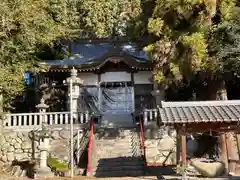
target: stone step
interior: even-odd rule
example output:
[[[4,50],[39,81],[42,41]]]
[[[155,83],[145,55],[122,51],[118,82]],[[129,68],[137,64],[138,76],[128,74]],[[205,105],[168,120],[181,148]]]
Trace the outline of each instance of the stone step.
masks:
[[[120,162],[118,161],[122,162],[124,160],[113,160],[115,159],[119,157],[120,156],[116,157],[118,156],[113,157],[115,156],[111,157],[109,156],[107,159],[106,157],[94,156],[96,157],[96,161],[112,162]],[[138,155],[132,155],[130,156],[138,158],[140,156]],[[136,161],[138,160],[134,160],[132,161]]]
[[[130,143],[118,144],[108,144],[110,143],[106,144],[105,143],[101,144],[98,144],[98,143],[94,145],[97,147],[101,147],[113,149],[113,148],[116,149],[120,148],[123,149],[121,148],[125,149],[128,148],[128,149],[132,148],[132,145]]]
[[[116,158],[118,157],[127,156],[132,156],[133,150],[131,149],[117,149],[119,150],[114,149],[110,149],[107,151],[107,158],[109,158],[108,156],[112,155],[116,156],[114,155],[117,155]],[[94,153],[96,154],[96,157],[100,157],[105,156],[106,153],[101,152],[97,153],[99,152]],[[99,155],[101,156],[98,156]]]
[[[133,156],[133,153],[130,153],[126,154],[108,154],[107,158],[113,159],[116,158],[120,157],[124,155],[129,156]],[[102,156],[97,154],[95,155],[96,159],[104,159],[107,157],[103,155]]]
[[[108,152],[121,150],[124,151],[128,151],[133,149],[133,147],[129,145],[115,146],[109,146],[105,145],[107,146],[101,145],[97,145],[95,146],[97,150],[97,148],[98,148],[102,150],[104,150]]]
[[[144,166],[144,162],[139,160],[139,161],[124,162],[118,161],[120,162],[107,162],[107,163],[100,160],[100,161],[97,162],[97,167],[102,167],[103,165],[103,167],[107,166],[111,167],[126,166]]]
[[[133,141],[130,139],[126,139],[114,140],[102,139],[99,139],[95,140],[95,143],[112,144],[116,144],[127,143],[129,143]]]
[[[143,176],[145,174],[143,170],[137,170],[132,171],[110,171],[100,172],[96,171],[94,174],[95,177],[128,177],[126,176],[132,177]]]
[[[136,130],[136,129],[131,127],[125,128],[121,128],[117,127],[119,128],[114,127],[110,128],[104,127],[99,127],[101,128],[96,128],[96,129],[95,133],[98,134],[103,135],[107,135],[111,134],[114,135],[118,135],[119,138],[119,134],[121,136],[123,134],[130,134],[137,131]]]
[[[138,166],[140,165],[136,166],[124,166],[126,165],[122,166],[114,166],[104,165],[106,166],[100,165],[102,166],[98,166],[97,165],[96,172],[100,172],[115,171],[132,171],[143,170],[144,168],[142,165]]]
[[[131,144],[125,143],[127,144],[114,144],[116,145],[112,144],[96,144],[93,146],[97,147],[102,148],[109,150],[107,149],[112,149],[116,150],[121,149],[131,149],[133,146]]]
[[[96,157],[98,160],[98,161],[102,160],[101,161],[106,163],[111,162],[127,162],[125,163],[130,162],[142,161],[142,158],[140,157],[126,156],[127,157],[123,157],[109,158],[103,158],[99,159]]]
[[[132,146],[129,145],[115,146],[114,145],[110,146],[104,145],[106,146],[102,145],[99,145],[94,147],[98,148],[102,150],[105,150],[109,152],[109,151],[112,152],[110,151],[124,150],[129,151],[127,150],[133,149]]]

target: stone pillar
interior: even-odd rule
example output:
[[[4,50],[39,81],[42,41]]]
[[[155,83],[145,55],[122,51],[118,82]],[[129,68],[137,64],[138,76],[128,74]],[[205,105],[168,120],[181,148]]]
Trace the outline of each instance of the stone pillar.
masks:
[[[82,108],[83,102],[82,104],[83,99],[82,94],[83,96],[83,92],[81,87],[79,86],[83,85],[83,81],[78,77],[77,76],[77,70],[73,68],[71,71],[71,75],[66,81],[68,85],[68,92],[70,95],[70,79],[72,79],[72,84],[73,82],[72,89],[72,108],[73,112],[76,112],[83,111],[83,106]],[[70,98],[69,100],[69,111],[70,109]]]
[[[161,100],[162,102],[165,98],[165,93],[164,89],[159,87],[158,83],[155,81],[154,82],[153,87],[154,85],[153,89],[154,89],[151,94],[155,97],[156,106],[161,106]]]
[[[49,145],[49,139],[50,138],[46,137],[41,140],[43,141],[40,141],[39,150],[40,148],[40,168],[46,168],[47,166],[47,160]]]
[[[155,81],[153,83],[154,88],[153,86],[153,90],[154,89],[151,93],[154,98],[155,96],[155,102],[156,108],[160,108],[161,106],[161,102],[164,101],[165,97],[165,93],[164,89],[160,87],[158,83]],[[169,129],[166,125],[165,130],[167,134],[169,130]],[[156,123],[158,123],[157,121]]]

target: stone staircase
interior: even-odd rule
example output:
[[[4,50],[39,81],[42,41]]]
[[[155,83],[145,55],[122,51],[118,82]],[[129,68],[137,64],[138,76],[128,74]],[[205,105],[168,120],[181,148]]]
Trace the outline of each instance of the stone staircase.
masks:
[[[140,146],[140,140],[139,133],[137,128],[100,128],[95,134],[95,141],[94,145],[95,149],[95,159],[96,161],[94,171],[94,175],[97,177],[109,177],[140,176],[144,175],[144,162],[142,159],[142,154]]]

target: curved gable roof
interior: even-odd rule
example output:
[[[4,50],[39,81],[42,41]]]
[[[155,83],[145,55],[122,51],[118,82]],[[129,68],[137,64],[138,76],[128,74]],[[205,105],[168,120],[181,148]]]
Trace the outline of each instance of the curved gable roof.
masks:
[[[51,69],[68,69],[74,66],[75,67],[80,70],[91,70],[98,69],[101,64],[109,59],[109,57],[118,57],[121,59],[123,58],[125,63],[134,68],[140,67],[143,68],[151,68],[151,63],[149,60],[147,53],[141,50],[137,49],[136,44],[132,43],[125,43],[117,44],[106,42],[83,43],[79,42],[71,43],[70,50],[70,56],[68,59],[56,60],[49,60],[45,62],[50,66]]]

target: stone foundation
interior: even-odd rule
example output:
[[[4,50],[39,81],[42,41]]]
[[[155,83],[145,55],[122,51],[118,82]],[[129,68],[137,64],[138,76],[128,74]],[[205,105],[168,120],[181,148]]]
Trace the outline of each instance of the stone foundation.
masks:
[[[0,139],[0,163],[3,164],[8,164],[15,160],[19,161],[23,161],[35,159],[35,158],[38,159],[40,155],[39,144],[39,140],[34,140],[30,138],[29,134],[30,133],[25,131],[25,132],[6,131],[1,134]],[[69,156],[70,150],[69,152],[70,138],[70,131],[68,130],[63,129],[59,129],[57,130],[52,130],[52,137],[50,140],[50,145],[49,152],[50,154],[59,158],[63,160],[69,160]],[[76,129],[74,133],[75,139],[77,139],[77,133]],[[81,132],[80,135],[80,139],[82,135],[82,133]]]
[[[167,130],[163,127],[159,129],[159,127],[147,127],[145,130],[145,138],[146,156],[146,160],[150,167],[151,166],[152,166],[164,164],[169,165],[176,164],[176,137],[176,132],[172,130]]]
[[[0,154],[0,160],[5,163],[7,162],[11,162],[14,160],[20,160],[27,159],[31,159],[33,151],[32,145],[33,147],[33,142],[29,139],[28,134],[29,133],[25,133],[17,132],[19,133],[13,132],[5,132],[0,138],[0,145],[1,149]],[[38,156],[39,156],[39,150],[38,148],[39,144],[38,142],[34,142],[34,145],[37,147],[33,150],[35,150],[35,155]]]

